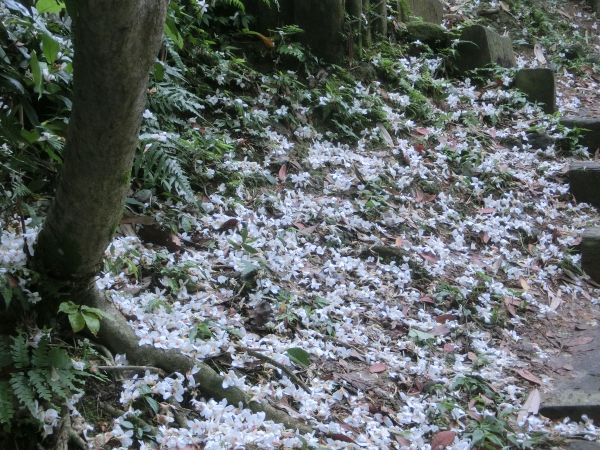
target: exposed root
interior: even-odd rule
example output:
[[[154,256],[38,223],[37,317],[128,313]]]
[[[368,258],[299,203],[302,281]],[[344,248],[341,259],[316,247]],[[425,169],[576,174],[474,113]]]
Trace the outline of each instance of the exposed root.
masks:
[[[235,387],[223,388],[223,378],[208,365],[183,354],[176,350],[169,350],[159,349],[149,345],[139,346],[139,340],[123,316],[114,305],[95,289],[90,289],[78,298],[84,299],[83,303],[102,310],[109,316],[102,321],[98,339],[114,353],[125,353],[132,364],[159,368],[168,373],[178,372],[183,374],[188,373],[195,367],[199,370],[194,376],[200,390],[205,396],[218,400],[226,399],[229,404],[236,406],[242,405],[254,412],[264,412],[267,419],[280,423],[289,429],[293,429],[305,433],[314,432],[313,428],[304,421],[293,418],[285,412],[277,409],[265,401],[256,401],[240,389]]]

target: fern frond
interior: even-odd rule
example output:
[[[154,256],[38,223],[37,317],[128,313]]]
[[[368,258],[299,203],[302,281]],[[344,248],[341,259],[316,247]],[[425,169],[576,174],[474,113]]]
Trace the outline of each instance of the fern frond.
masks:
[[[29,410],[31,414],[35,416],[37,409],[35,395],[35,393],[29,383],[28,377],[22,372],[16,372],[11,375],[9,382],[13,392],[18,401]]]
[[[7,381],[0,381],[0,424],[10,424],[11,421],[15,413],[15,409],[14,405],[15,401],[15,398],[10,385]]]
[[[40,341],[37,347],[33,349],[32,353],[31,362],[31,366],[39,368],[46,368],[50,366],[49,355],[50,346],[49,345],[48,339],[45,337],[40,340]]]
[[[29,351],[26,338],[24,334],[20,334],[13,337],[13,342],[10,349],[10,352],[12,356],[14,367],[18,369],[24,369],[29,367],[30,363]]]
[[[138,154],[134,164],[134,170],[137,176],[142,178],[147,183],[153,185],[160,185],[167,191],[172,191],[186,200],[192,201],[194,197],[194,193],[187,176],[178,159],[169,152],[169,145],[161,145],[154,143]]]
[[[43,399],[50,403],[54,402],[53,401],[53,395],[48,381],[50,378],[50,373],[48,369],[33,369],[29,370],[27,374],[29,378],[31,386],[32,386],[38,396]]]

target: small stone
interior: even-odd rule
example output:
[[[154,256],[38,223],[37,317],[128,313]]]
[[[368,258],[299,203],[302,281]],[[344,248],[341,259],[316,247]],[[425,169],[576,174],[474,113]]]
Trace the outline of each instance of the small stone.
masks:
[[[600,206],[600,163],[592,161],[573,161],[570,166],[569,170],[567,174],[569,181],[571,194],[575,197],[578,202],[583,202],[591,204],[595,206]]]
[[[442,2],[438,0],[407,0],[407,4],[409,9],[409,16],[421,18],[423,21],[438,24],[442,24],[444,13],[444,6]]]
[[[541,131],[533,131],[528,133],[527,134],[527,143],[534,149],[545,149],[550,146],[555,144],[556,140],[552,137],[546,133]]]
[[[411,22],[407,24],[407,32],[411,39],[415,41],[419,41],[427,44],[433,47],[440,47],[449,45],[450,39],[448,31],[439,25],[423,22]]]
[[[600,117],[580,117],[568,116],[561,120],[561,124],[570,128],[577,128],[581,129],[580,143],[588,148],[589,152],[594,152],[600,148]]]
[[[522,69],[517,72],[514,82],[514,87],[522,91],[530,102],[541,103],[544,111],[549,114],[556,112],[556,99],[555,76],[551,69],[543,68],[535,68],[533,69]]]
[[[460,72],[464,72],[478,68],[484,67],[490,64],[497,64],[503,67],[513,67],[516,63],[515,57],[512,46],[512,41],[507,37],[501,36],[491,29],[480,25],[474,25],[464,29],[460,37],[460,42],[457,47],[458,54],[457,61],[457,67]]]

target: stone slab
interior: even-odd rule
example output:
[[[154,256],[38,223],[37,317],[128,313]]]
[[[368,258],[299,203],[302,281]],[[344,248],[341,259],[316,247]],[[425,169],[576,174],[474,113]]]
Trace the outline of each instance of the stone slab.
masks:
[[[572,161],[567,174],[570,186],[570,191],[577,201],[588,203],[600,207],[600,162],[590,161]]]
[[[577,338],[586,337],[589,341],[583,350],[578,351],[576,346],[567,347],[571,356],[570,363],[573,367],[572,373],[573,377],[559,381],[552,392],[543,394],[541,407],[539,413],[546,417],[557,420],[569,417],[574,420],[579,420],[583,414],[596,421],[600,420],[600,326],[577,334]]]
[[[579,117],[571,116],[567,116],[561,120],[561,124],[570,128],[576,127],[582,129],[580,140],[581,144],[587,147],[590,152],[594,152],[600,148],[600,117],[589,117],[583,116]]]
[[[479,25],[473,25],[464,29],[460,37],[460,42],[457,46],[458,55],[456,62],[457,67],[460,72],[464,72],[475,69],[484,67],[490,64],[497,64],[503,67],[515,67],[516,61],[510,37],[502,36],[490,28]]]
[[[580,244],[581,252],[581,266],[585,273],[589,275],[591,279],[599,283],[600,283],[600,227],[596,227],[585,230],[582,236],[581,246]],[[598,368],[598,376],[600,376],[600,368]]]
[[[438,0],[407,0],[407,5],[409,9],[409,16],[421,18],[423,21],[438,24],[442,24],[444,13],[444,4]]]
[[[539,412],[541,415],[554,420],[559,420],[568,417],[573,420],[580,420],[583,414],[595,420],[600,420],[600,392],[593,394],[584,390],[565,390],[558,392],[554,392],[544,397]]]
[[[514,87],[522,91],[530,102],[542,104],[542,108],[546,113],[551,114],[556,111],[556,98],[555,75],[551,69],[545,68],[535,68],[531,69],[522,69],[517,72],[514,82]]]
[[[413,40],[425,43],[432,47],[443,47],[450,44],[450,35],[442,26],[430,23],[420,22],[409,22],[406,26],[409,37]]]

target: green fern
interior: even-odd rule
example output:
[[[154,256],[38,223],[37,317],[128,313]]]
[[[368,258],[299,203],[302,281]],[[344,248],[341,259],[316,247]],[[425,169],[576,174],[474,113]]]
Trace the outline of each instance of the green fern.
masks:
[[[75,369],[72,365],[71,360],[65,349],[51,344],[48,336],[41,337],[36,347],[32,348],[25,334],[21,333],[9,340],[0,338],[0,368],[4,370],[0,374],[0,424],[10,425],[17,410],[24,407],[33,417],[37,416],[39,404],[57,408],[57,404],[64,402],[76,393],[81,392],[87,373]]]
[[[174,155],[177,149],[176,145],[171,142],[162,143],[161,145],[155,142],[146,147],[143,152],[138,153],[134,165],[134,171],[137,177],[141,177],[145,183],[154,186],[161,185],[166,191],[173,192],[188,201],[194,200],[194,193],[187,176],[179,161]],[[146,136],[142,136],[143,141]]]

